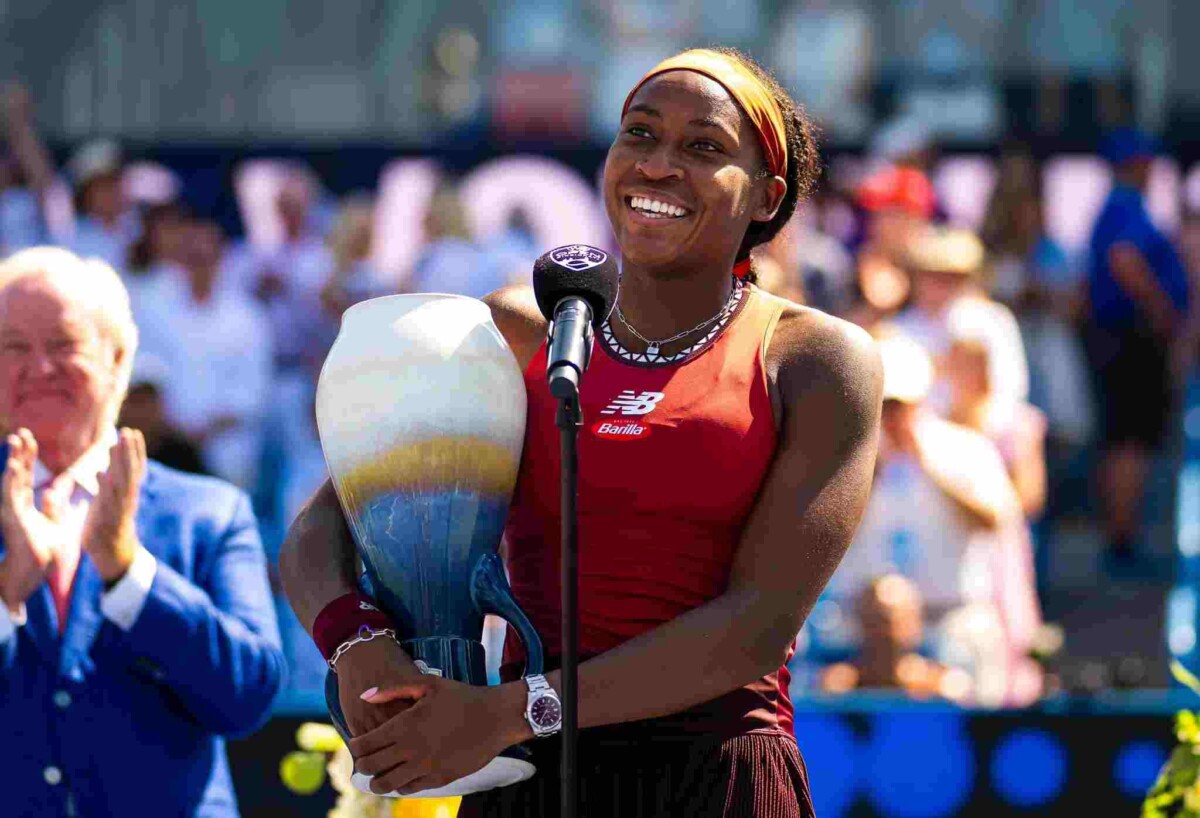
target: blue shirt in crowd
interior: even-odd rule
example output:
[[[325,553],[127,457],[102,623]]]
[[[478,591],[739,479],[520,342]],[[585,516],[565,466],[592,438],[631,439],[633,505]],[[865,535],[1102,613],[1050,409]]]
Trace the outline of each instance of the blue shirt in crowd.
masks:
[[[1185,268],[1171,241],[1152,223],[1139,190],[1118,184],[1111,192],[1095,224],[1090,241],[1089,288],[1092,318],[1098,326],[1111,329],[1131,328],[1136,322],[1138,309],[1133,299],[1114,278],[1108,260],[1108,253],[1115,244],[1129,243],[1141,253],[1158,282],[1177,309],[1186,310],[1188,303],[1188,283]]]

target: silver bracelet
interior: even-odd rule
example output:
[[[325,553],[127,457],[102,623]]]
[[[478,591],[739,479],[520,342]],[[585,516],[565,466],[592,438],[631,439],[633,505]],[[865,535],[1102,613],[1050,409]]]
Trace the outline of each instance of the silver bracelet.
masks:
[[[399,643],[394,629],[373,629],[365,625],[359,629],[355,637],[339,645],[328,662],[330,669],[336,673],[336,663],[350,648],[357,644],[371,641],[384,635]]]

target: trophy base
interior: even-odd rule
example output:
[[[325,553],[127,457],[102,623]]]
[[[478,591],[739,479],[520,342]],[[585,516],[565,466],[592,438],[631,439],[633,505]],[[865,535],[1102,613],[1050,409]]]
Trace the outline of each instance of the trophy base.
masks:
[[[529,779],[537,770],[531,762],[502,755],[493,759],[481,769],[441,787],[421,791],[406,795],[401,795],[395,792],[388,793],[383,797],[400,798],[436,798],[468,795],[510,785]],[[371,793],[370,786],[371,777],[355,772],[352,777],[352,782],[356,789],[365,793]]]

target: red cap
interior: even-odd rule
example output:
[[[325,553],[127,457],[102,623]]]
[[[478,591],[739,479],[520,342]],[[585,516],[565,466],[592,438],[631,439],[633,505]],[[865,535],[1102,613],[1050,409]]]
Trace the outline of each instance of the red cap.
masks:
[[[891,167],[867,178],[859,187],[857,194],[859,204],[865,209],[872,212],[893,209],[902,210],[912,215],[927,218],[934,212],[935,194],[931,183],[924,173],[913,168]]]

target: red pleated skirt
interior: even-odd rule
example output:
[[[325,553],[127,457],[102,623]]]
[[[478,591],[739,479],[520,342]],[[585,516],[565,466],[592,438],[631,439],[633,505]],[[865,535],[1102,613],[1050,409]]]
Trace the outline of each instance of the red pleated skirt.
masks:
[[[805,766],[793,737],[777,731],[758,731],[726,738],[657,735],[652,721],[581,731],[579,738],[579,818],[814,818]],[[560,739],[553,737],[528,743],[538,772],[526,782],[463,798],[459,818],[560,818]]]

